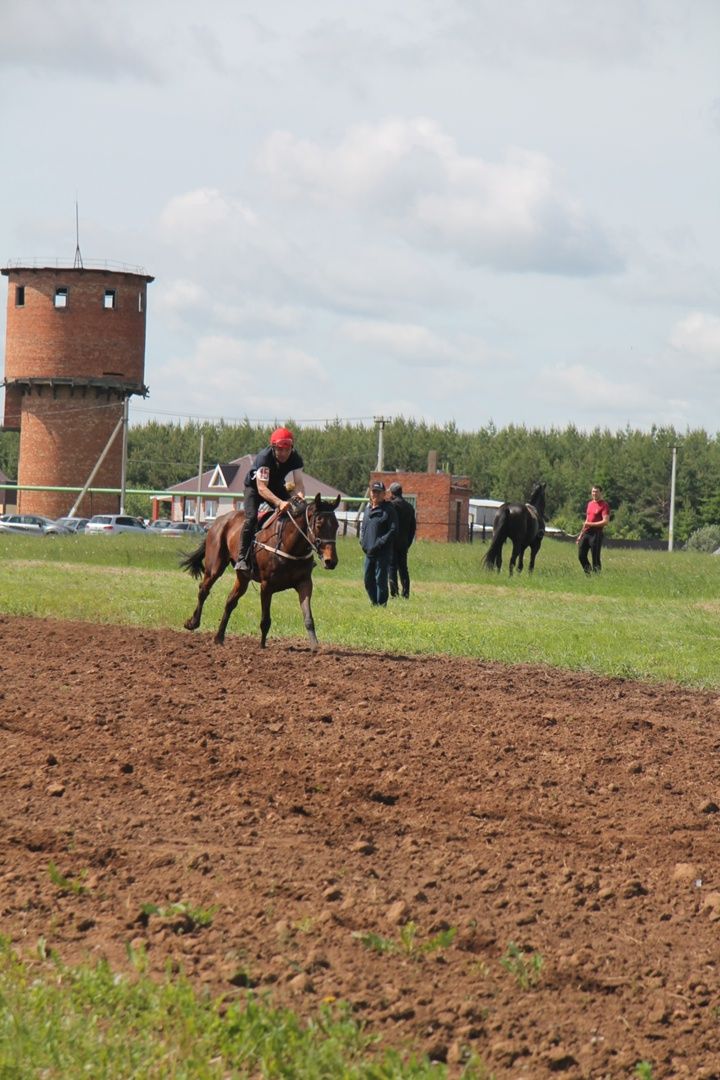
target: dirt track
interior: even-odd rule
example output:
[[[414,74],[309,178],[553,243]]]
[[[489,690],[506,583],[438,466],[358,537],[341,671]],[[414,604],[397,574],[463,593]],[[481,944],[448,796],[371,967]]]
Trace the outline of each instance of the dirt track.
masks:
[[[212,991],[242,995],[244,979],[307,1014],[326,998],[346,999],[386,1044],[417,1046],[453,1064],[471,1047],[497,1076],[631,1077],[636,1061],[648,1059],[657,1077],[720,1078],[720,700],[717,696],[532,668],[326,650],[317,655],[275,639],[263,654],[252,640],[231,637],[223,650],[208,635],[0,618],[0,769],[0,931],[29,952],[42,934],[67,962],[105,955],[119,970],[127,967],[125,943],[145,944],[153,969],[161,972],[168,957]],[[500,962],[510,942],[544,958],[539,983],[527,989]],[[217,908],[211,927],[194,929],[181,915],[140,917],[144,903],[166,908],[183,900],[192,908]],[[355,935],[371,933],[398,945],[401,926],[412,921],[418,931],[405,933],[407,949],[379,955]],[[47,870],[51,861],[66,877],[85,881],[86,893],[62,892]],[[451,946],[424,953],[422,945],[449,927],[458,930]]]

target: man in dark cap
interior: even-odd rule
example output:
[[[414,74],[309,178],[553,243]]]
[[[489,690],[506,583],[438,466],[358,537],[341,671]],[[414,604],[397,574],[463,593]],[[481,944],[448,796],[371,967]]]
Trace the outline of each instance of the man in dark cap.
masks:
[[[360,532],[360,544],[365,554],[364,569],[364,586],[373,606],[386,606],[388,598],[388,569],[397,530],[397,518],[391,503],[386,500],[386,490],[383,482],[376,480],[370,485],[370,502],[364,512]]]
[[[416,515],[412,504],[403,497],[403,490],[401,484],[393,481],[389,489],[391,496],[390,502],[396,513],[398,526],[389,567],[389,589],[391,597],[399,597],[398,580],[399,576],[402,597],[408,599],[410,594],[410,580],[407,561],[408,551],[414,540],[416,531]]]

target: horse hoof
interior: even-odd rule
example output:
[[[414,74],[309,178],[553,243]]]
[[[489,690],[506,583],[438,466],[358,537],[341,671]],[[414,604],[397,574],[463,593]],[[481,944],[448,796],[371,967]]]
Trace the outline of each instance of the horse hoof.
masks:
[[[192,631],[196,629],[198,625],[191,619],[187,619],[183,625],[185,629]]]
[[[224,637],[219,635],[216,635],[214,639],[215,644],[220,646],[224,645]]]

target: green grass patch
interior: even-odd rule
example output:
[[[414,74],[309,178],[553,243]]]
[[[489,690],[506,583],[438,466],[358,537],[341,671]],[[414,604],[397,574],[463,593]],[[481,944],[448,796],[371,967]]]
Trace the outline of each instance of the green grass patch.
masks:
[[[57,1080],[85,1076],[98,1080],[216,1080],[244,1077],[287,1078],[291,1080],[403,1080],[440,1080],[448,1075],[446,1066],[379,1047],[343,1006],[324,1006],[313,1019],[303,1021],[293,1012],[249,994],[240,1001],[230,1002],[197,992],[182,975],[154,982],[141,969],[131,978],[116,975],[104,961],[94,966],[65,967],[55,957],[31,963],[23,960],[0,937],[0,1076],[15,1080]],[[471,1066],[463,1073],[468,1079],[488,1074]]]
[[[319,638],[325,644],[418,655],[441,654],[513,663],[539,663],[621,677],[713,688],[720,686],[720,558],[700,553],[605,549],[603,574],[587,578],[578,565],[575,545],[546,539],[534,575],[493,574],[481,568],[486,545],[417,544],[410,550],[411,600],[393,600],[386,609],[371,609],[362,586],[362,555],[356,540],[347,537],[338,543],[339,565],[332,573],[315,568],[313,607]],[[197,584],[178,568],[178,554],[190,545],[159,537],[75,537],[39,538],[2,534],[0,538],[0,613],[180,629],[196,604]],[[305,638],[294,591],[273,598],[271,637]],[[260,612],[258,588],[252,585],[232,616],[228,633],[258,636]],[[215,587],[205,607],[202,630],[215,633],[231,583],[230,570]]]

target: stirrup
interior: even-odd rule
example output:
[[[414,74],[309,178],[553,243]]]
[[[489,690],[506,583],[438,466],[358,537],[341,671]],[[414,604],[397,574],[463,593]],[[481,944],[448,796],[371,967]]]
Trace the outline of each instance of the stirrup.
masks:
[[[248,574],[251,572],[249,564],[246,556],[241,553],[234,565],[234,569],[238,572]]]

